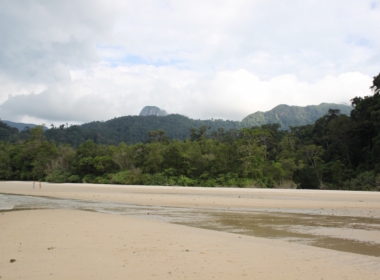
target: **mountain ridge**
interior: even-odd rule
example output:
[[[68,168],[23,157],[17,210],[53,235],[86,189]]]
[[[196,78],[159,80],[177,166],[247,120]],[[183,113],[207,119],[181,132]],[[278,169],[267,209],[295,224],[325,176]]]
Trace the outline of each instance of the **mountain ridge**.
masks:
[[[303,107],[299,106],[292,106],[281,104],[266,112],[256,112],[249,115],[241,121],[234,121],[217,119],[205,120],[200,120],[192,119],[182,115],[176,114],[171,114],[164,116],[151,115],[145,116],[125,116],[104,121],[95,121],[88,123],[66,127],[62,125],[45,131],[46,140],[53,140],[57,143],[66,143],[75,147],[88,140],[92,140],[98,144],[117,145],[122,142],[130,144],[141,142],[145,142],[148,138],[148,131],[164,130],[167,136],[173,139],[184,140],[190,138],[190,131],[193,127],[197,129],[204,125],[210,128],[208,133],[220,133],[219,128],[223,129],[224,131],[239,130],[245,127],[258,127],[264,124],[280,123],[282,131],[294,126],[300,126],[314,123],[319,118],[327,114],[329,109],[340,109],[342,114],[350,115],[352,108],[346,105],[330,103],[322,103],[318,105],[311,105]]]
[[[0,120],[4,123],[10,126],[11,127],[17,128],[19,131],[19,132],[23,131],[26,127],[32,128],[38,125],[29,123],[14,122],[6,120]],[[44,128],[44,130],[46,130],[48,129],[45,125]]]
[[[327,103],[322,103],[318,105],[297,106],[282,104],[278,105],[272,109],[268,111],[264,112],[259,111],[251,114],[244,118],[241,122],[243,126],[260,126],[264,124],[269,124],[278,123],[281,125],[281,129],[288,129],[292,126],[300,126],[313,123],[319,118],[328,113],[328,109],[336,109],[340,110],[341,114],[351,115],[349,114],[353,108],[349,106],[343,104]]]

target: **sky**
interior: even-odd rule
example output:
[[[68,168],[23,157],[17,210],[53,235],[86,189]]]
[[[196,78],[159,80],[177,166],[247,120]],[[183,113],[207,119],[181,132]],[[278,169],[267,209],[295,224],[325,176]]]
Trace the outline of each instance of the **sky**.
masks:
[[[352,97],[371,95],[372,78],[380,72],[380,1],[354,0],[290,0],[286,1],[270,0],[203,0],[199,1],[143,0],[136,1],[75,0],[0,0],[0,119],[41,124],[82,123],[129,115],[138,115],[144,106],[156,106],[170,113],[182,114],[195,119],[218,119],[239,120],[256,111],[267,111],[280,104],[303,106],[319,104],[323,102],[350,104]]]

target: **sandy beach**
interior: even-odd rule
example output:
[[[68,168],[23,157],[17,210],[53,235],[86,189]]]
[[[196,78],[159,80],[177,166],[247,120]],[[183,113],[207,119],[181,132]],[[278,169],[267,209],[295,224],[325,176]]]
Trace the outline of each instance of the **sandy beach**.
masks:
[[[286,241],[186,226],[139,217],[116,215],[76,210],[45,209],[41,210],[6,211],[0,212],[0,279],[212,279],[380,279],[379,257],[315,247]],[[278,211],[306,212],[316,215],[348,216],[376,220],[380,218],[380,193],[327,191],[210,188],[199,188],[70,184],[42,184],[42,188],[32,189],[32,182],[0,182],[0,193],[100,201],[118,202],[127,204],[219,209],[239,208]],[[365,241],[375,244],[380,243],[378,229],[345,233],[347,238],[356,234]]]

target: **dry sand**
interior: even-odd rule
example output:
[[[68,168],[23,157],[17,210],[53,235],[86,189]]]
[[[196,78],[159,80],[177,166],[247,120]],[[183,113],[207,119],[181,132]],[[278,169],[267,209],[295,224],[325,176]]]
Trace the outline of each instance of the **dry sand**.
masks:
[[[138,218],[80,211],[62,210],[32,210],[0,213],[0,279],[26,278],[31,279],[380,279],[379,258],[336,251],[287,242],[195,228]],[[32,189],[32,182],[0,182],[0,193],[6,193],[120,202],[148,205],[184,206],[195,207],[232,207],[288,209],[334,212],[339,215],[347,215],[380,218],[380,194],[359,192],[241,189],[176,188],[170,187],[123,186],[70,184],[43,184],[41,189]],[[17,260],[11,263],[11,259]]]

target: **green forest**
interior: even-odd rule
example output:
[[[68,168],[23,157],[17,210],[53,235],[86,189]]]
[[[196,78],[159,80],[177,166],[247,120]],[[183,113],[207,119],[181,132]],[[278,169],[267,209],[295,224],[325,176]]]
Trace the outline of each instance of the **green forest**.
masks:
[[[167,136],[173,139],[185,140],[190,138],[190,132],[192,128],[199,128],[204,125],[209,127],[208,134],[217,133],[218,129],[231,130],[239,130],[245,127],[258,127],[264,124],[270,124],[277,123],[281,125],[280,130],[289,130],[291,126],[300,126],[314,123],[319,118],[326,114],[329,109],[339,109],[342,114],[350,115],[352,107],[347,105],[322,103],[322,104],[303,107],[296,106],[280,105],[267,112],[257,112],[248,116],[241,121],[236,121],[216,119],[204,120],[195,120],[179,114],[172,114],[165,116],[127,116],[115,118],[105,121],[96,121],[79,125],[70,125],[66,123],[56,126],[52,124],[49,130],[46,126],[44,134],[48,141],[53,140],[58,144],[63,143],[76,148],[81,144],[88,140],[93,140],[96,144],[109,145],[117,145],[122,142],[129,144],[144,143],[149,139],[148,132],[158,130],[164,130]],[[36,126],[32,124],[15,123],[8,121],[2,121],[12,127],[16,127],[24,133],[19,135],[15,129],[14,132],[8,131],[3,135],[0,134],[0,138],[14,143],[21,139],[25,139],[29,129]],[[26,131],[23,130],[27,127]]]
[[[241,123],[243,127],[262,126],[260,125],[271,123],[277,123],[281,125],[281,129],[289,130],[291,126],[300,126],[314,123],[316,120],[327,113],[329,109],[340,109],[341,114],[350,115],[352,107],[346,105],[329,103],[322,103],[318,105],[311,105],[303,107],[297,106],[291,106],[282,104],[277,106],[271,110],[266,112],[256,112],[247,116],[243,119]]]
[[[189,137],[185,140],[171,139],[164,129],[152,131],[147,134],[145,143],[130,144],[122,142],[116,145],[111,144],[118,141],[117,135],[105,137],[104,141],[97,141],[98,135],[90,130],[77,133],[94,133],[92,140],[72,142],[49,139],[49,135],[41,125],[19,132],[0,121],[0,180],[36,180],[59,183],[70,182],[81,183],[163,185],[198,186],[213,187],[217,186],[238,187],[325,189],[364,190],[380,190],[380,74],[374,78],[371,88],[374,94],[364,97],[356,97],[351,100],[353,109],[349,116],[342,114],[339,109],[330,109],[326,115],[316,120],[314,124],[294,127],[289,130],[280,130],[280,124],[266,124],[258,127],[235,129],[233,122],[230,129],[221,128],[212,130],[210,125],[204,124],[199,127],[188,128]],[[79,125],[64,129],[56,129],[63,131],[80,129]],[[85,136],[78,134],[78,139]]]
[[[91,140],[98,144],[113,145],[117,145],[122,142],[129,144],[135,144],[139,142],[146,142],[148,139],[148,132],[160,129],[165,131],[168,136],[172,139],[177,139],[184,140],[190,137],[190,131],[193,127],[198,128],[205,125],[213,130],[220,128],[227,130],[241,128],[240,122],[236,121],[212,120],[194,120],[178,114],[174,114],[166,116],[126,116],[113,119],[103,122],[98,121],[88,123],[81,125],[67,126],[63,125],[45,131],[46,140],[53,140],[57,143],[66,143],[75,148],[86,141]]]

